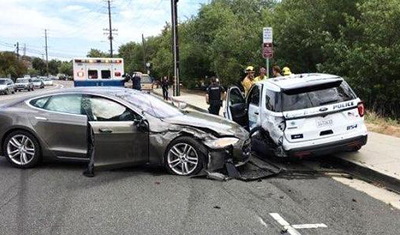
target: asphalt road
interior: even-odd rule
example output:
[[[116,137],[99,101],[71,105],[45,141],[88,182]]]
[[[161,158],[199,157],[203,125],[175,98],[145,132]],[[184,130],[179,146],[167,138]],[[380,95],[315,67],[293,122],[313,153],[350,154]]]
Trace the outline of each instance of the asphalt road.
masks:
[[[162,168],[138,167],[112,171],[101,171],[93,178],[87,178],[82,175],[85,165],[73,163],[46,163],[34,169],[22,170],[12,168],[4,158],[0,158],[0,234],[336,234],[400,234],[400,211],[385,203],[369,196],[364,192],[356,190],[329,177],[312,172],[307,162],[291,163],[290,168],[305,174],[284,174],[280,176],[253,182],[243,182],[234,180],[223,182],[168,175]],[[319,228],[299,228],[296,224],[310,227],[310,223]],[[285,220],[289,229],[284,233]],[[277,218],[275,213],[279,213],[282,219]],[[13,95],[16,98],[24,94]],[[2,95],[0,103],[4,102]]]

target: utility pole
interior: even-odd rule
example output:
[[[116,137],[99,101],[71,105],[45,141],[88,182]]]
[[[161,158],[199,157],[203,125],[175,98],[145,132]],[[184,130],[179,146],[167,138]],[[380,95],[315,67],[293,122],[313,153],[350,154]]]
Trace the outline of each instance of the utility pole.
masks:
[[[109,33],[110,49],[110,55],[111,59],[113,56],[113,50],[112,39],[113,41],[112,30],[113,32],[112,28],[111,11],[111,4],[110,0],[107,0],[108,4],[108,8],[109,22]]]
[[[142,36],[142,40],[143,54],[143,64],[145,71],[146,69],[146,55],[145,40],[143,33]]]
[[[23,51],[23,56],[26,57],[26,44],[24,44]]]
[[[49,72],[48,61],[48,52],[47,37],[47,29],[45,29],[45,46],[46,62],[46,71],[47,77],[49,76]]]
[[[180,96],[180,81],[179,77],[180,73],[179,68],[179,54],[178,33],[178,25],[177,18],[178,20],[177,13],[177,4],[179,0],[171,0],[171,7],[172,27],[172,32],[173,48],[173,52],[174,82],[174,96]]]
[[[17,58],[19,59],[19,43],[18,41],[15,45],[16,49]]]

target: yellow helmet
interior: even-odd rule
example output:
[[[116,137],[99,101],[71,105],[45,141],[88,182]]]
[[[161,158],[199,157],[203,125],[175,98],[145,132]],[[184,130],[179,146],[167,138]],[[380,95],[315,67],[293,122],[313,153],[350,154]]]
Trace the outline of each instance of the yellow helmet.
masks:
[[[289,68],[290,67],[284,67],[282,70],[284,76],[288,76],[292,74]]]
[[[250,72],[254,72],[254,67],[252,66],[248,66],[245,71],[246,71],[246,73]]]

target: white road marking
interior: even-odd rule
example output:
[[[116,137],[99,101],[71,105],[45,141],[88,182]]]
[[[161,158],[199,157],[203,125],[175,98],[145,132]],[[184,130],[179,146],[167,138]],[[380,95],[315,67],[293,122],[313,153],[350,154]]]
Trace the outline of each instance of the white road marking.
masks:
[[[270,213],[270,214],[277,222],[283,226],[290,226],[290,224],[285,220],[277,213]]]
[[[317,224],[307,224],[291,225],[281,216],[277,213],[270,213],[271,217],[273,217],[279,224],[283,226],[284,230],[289,234],[294,235],[302,235],[295,229],[300,229],[319,228],[327,228],[327,226],[326,225],[321,223]]]
[[[258,218],[260,222],[263,226],[268,227],[268,226],[265,222],[261,217],[258,217]]]
[[[293,228],[298,229],[302,229],[317,228],[327,228],[327,226],[325,224],[321,223],[319,224],[304,224],[296,225],[292,225]]]

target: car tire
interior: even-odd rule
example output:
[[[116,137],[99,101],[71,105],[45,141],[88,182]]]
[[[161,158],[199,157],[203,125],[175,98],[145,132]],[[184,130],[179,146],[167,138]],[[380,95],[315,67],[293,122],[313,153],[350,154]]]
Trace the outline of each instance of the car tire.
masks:
[[[200,172],[205,164],[205,154],[201,150],[202,146],[199,142],[194,139],[190,137],[180,137],[172,141],[167,148],[164,159],[164,164],[166,168],[169,173],[182,176],[186,176],[195,175]]]
[[[41,160],[41,148],[39,143],[37,139],[33,135],[26,131],[19,130],[11,133],[7,136],[3,144],[3,154],[6,158],[10,164],[17,168],[25,169],[28,168],[32,168],[39,164]]]

